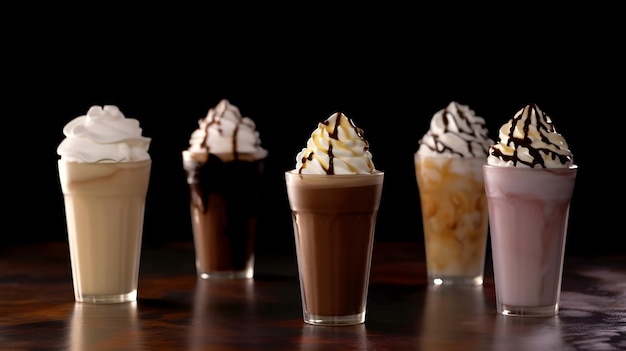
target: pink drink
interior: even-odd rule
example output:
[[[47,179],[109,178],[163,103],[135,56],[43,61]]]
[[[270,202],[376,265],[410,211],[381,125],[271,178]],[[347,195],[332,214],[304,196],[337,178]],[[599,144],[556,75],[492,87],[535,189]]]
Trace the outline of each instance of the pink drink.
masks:
[[[488,200],[490,227],[497,309],[499,313],[507,315],[532,316],[546,316],[558,314],[564,255],[570,203],[577,172],[577,165],[566,168],[528,168],[502,167],[485,165],[483,169],[486,194]]]

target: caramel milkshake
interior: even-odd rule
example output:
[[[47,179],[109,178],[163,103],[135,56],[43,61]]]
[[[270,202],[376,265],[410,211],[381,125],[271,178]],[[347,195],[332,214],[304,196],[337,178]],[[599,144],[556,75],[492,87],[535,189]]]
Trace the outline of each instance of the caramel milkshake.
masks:
[[[488,231],[488,212],[483,180],[482,167],[486,162],[487,152],[493,141],[488,138],[484,119],[478,116],[467,106],[453,101],[445,108],[439,111],[432,117],[429,130],[419,141],[420,146],[414,156],[415,172],[419,191],[425,248],[428,283],[435,285],[483,285],[483,280]]]
[[[151,168],[151,160],[147,151],[151,140],[142,136],[137,120],[125,118],[116,106],[107,105],[103,107],[94,106],[83,116],[78,117],[68,123],[64,129],[65,138],[56,150],[61,157],[58,162],[59,177],[64,198],[75,300],[80,302],[101,303],[113,303],[137,300],[137,290],[145,204]]]
[[[491,147],[488,162],[484,167],[485,185],[489,209],[497,311],[503,315],[524,316],[549,316],[558,314],[569,210],[578,167],[574,164],[573,157],[563,136],[555,131],[551,118],[534,104],[529,104],[517,112],[514,117],[500,128],[498,142]]]
[[[375,170],[368,143],[363,137],[363,131],[355,125],[353,121],[341,113],[335,113],[319,124],[307,143],[296,157],[296,168],[285,173],[285,178],[289,202],[292,213],[304,322],[315,325],[344,325],[359,324],[365,322],[368,288],[376,221],[385,173]]]
[[[199,126],[191,135],[189,148],[181,153],[189,187],[191,220],[194,240],[196,269],[199,277],[204,279],[211,278],[252,278],[254,274],[254,249],[259,198],[264,162],[268,152],[262,148],[258,132],[254,123],[250,118],[242,116],[238,108],[224,99],[215,107],[210,109],[206,117],[198,121]]]

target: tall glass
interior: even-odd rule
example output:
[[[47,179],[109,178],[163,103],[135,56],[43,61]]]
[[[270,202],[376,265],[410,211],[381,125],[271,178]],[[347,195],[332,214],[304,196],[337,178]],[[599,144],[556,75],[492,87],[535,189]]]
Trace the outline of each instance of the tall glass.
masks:
[[[364,323],[366,315],[366,306],[376,220],[381,196],[384,176],[383,172],[360,175],[320,175],[300,174],[296,171],[285,172],[287,192],[292,213],[304,322],[315,325],[351,325]]]
[[[537,169],[493,166],[484,165],[485,187],[488,201],[497,311],[503,315],[524,316],[552,316],[558,314],[566,238],[570,205],[577,172],[577,166],[566,168]]]
[[[249,279],[254,277],[254,251],[260,191],[260,182],[264,164],[264,160],[231,160],[224,163],[219,156],[210,154],[206,162],[195,162],[185,149],[183,153],[183,166],[186,171],[190,197],[190,211],[194,242],[196,270],[199,277],[203,279]]]
[[[145,205],[151,167],[151,160],[122,163],[81,163],[58,160],[58,169],[64,201],[74,289],[76,301],[92,303],[116,303],[136,301]]]
[[[445,157],[415,155],[415,169],[420,198],[425,247],[427,275],[429,284],[436,285],[483,285],[484,271],[489,222],[487,203],[484,188],[482,166],[487,162],[485,158]]]

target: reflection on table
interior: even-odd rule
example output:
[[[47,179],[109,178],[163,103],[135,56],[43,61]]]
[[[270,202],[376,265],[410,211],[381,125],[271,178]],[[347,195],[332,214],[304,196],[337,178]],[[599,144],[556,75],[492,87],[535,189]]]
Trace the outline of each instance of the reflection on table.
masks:
[[[626,350],[626,257],[566,258],[559,316],[543,318],[529,318],[502,316],[496,313],[492,270],[486,269],[484,286],[461,288],[427,285],[422,247],[409,243],[379,243],[375,244],[366,320],[361,326],[327,327],[307,325],[303,320],[295,255],[258,255],[254,280],[203,280],[197,278],[193,260],[193,247],[189,243],[157,248],[145,248],[143,252],[137,303],[94,305],[74,302],[67,243],[48,243],[0,250],[0,348],[14,350],[37,349],[84,350],[211,350],[215,349],[236,350],[427,350]]]

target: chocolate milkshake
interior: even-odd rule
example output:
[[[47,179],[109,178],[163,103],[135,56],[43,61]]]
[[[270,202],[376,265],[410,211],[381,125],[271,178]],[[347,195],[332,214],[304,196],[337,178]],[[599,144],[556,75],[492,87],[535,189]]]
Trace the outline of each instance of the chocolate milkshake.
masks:
[[[286,181],[294,227],[295,240],[305,318],[315,321],[338,315],[336,323],[341,324],[341,316],[354,316],[358,319],[364,318],[368,286],[376,219],[383,183],[383,173],[374,173],[370,175],[339,175],[335,176],[315,175],[302,175],[295,172],[286,172]]]
[[[199,164],[192,162],[185,163],[185,170],[187,170],[190,193],[190,209],[195,246],[197,271],[201,278],[252,278],[254,273],[254,248],[259,200],[259,189],[263,166],[263,161],[236,161],[224,162],[218,157],[211,155],[205,163]]]
[[[563,136],[556,132],[551,119],[536,104],[529,104],[517,112],[514,117],[501,127],[498,142],[491,147],[487,165],[483,166],[486,194],[488,199],[497,311],[501,314],[515,316],[550,316],[558,314],[569,210],[578,168],[574,163],[572,154]]]
[[[250,118],[242,116],[238,108],[223,98],[216,107],[210,109],[206,117],[199,120],[198,127],[191,135],[188,149],[182,152],[183,164],[189,188],[191,221],[194,241],[197,273],[200,278],[248,279],[254,277],[254,251],[259,198],[264,162],[268,152],[260,146],[260,139],[254,123]]]
[[[363,137],[363,131],[342,113],[335,113],[319,124],[304,148],[296,155],[296,168],[285,173],[285,179],[289,202],[292,213],[304,322],[315,325],[346,325],[359,324],[365,322],[368,288],[376,221],[385,173],[375,169],[372,161],[368,143]]]
[[[62,158],[58,160],[58,173],[64,200],[74,289],[76,301],[94,303],[113,303],[133,301],[137,300],[137,291],[145,205],[151,169],[151,160],[147,152],[150,140],[141,136],[141,131],[136,120],[125,118],[116,106],[93,106],[86,115],[78,117],[68,123],[64,129],[65,138],[56,150]]]

